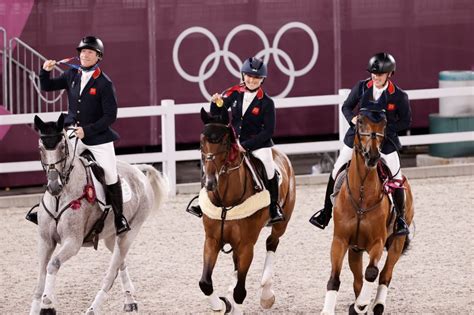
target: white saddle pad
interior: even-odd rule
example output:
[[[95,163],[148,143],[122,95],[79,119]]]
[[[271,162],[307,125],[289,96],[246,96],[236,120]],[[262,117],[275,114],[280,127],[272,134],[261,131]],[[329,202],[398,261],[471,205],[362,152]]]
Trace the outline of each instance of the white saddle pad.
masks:
[[[240,219],[251,216],[251,215],[265,207],[269,206],[270,202],[270,195],[268,190],[263,190],[253,195],[247,199],[242,203],[234,207],[228,211],[226,216],[226,220],[235,220]],[[204,187],[200,192],[199,197],[199,204],[204,214],[210,218],[217,220],[221,220],[222,208],[214,205],[210,200],[208,196],[207,192]]]
[[[95,191],[97,200],[101,201],[98,203],[101,209],[104,210],[106,206],[106,203],[105,190],[103,186],[98,180],[95,176],[93,172],[91,170],[91,176],[92,178]],[[131,199],[132,194],[130,186],[126,179],[120,177],[123,197],[123,203],[129,202]]]

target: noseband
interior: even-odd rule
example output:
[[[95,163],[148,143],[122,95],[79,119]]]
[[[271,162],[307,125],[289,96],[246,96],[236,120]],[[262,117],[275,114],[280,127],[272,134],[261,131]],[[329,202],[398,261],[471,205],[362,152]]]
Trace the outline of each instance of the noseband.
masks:
[[[42,143],[42,148],[48,151],[52,151],[56,150],[56,149],[62,141],[65,147],[65,152],[64,156],[57,161],[52,163],[45,163],[42,156],[40,156],[41,163],[43,170],[47,173],[51,171],[56,171],[59,175],[62,182],[66,185],[69,180],[70,174],[73,168],[73,160],[66,171],[66,164],[68,159],[70,155],[67,140],[63,132],[52,134],[40,134],[40,140],[61,136],[61,139],[56,145],[53,149],[47,149]],[[74,150],[75,151],[77,144],[78,139],[76,138]],[[60,164],[60,169],[63,171],[59,171],[57,167],[58,164]]]
[[[384,134],[377,132],[361,132],[359,128],[359,123],[357,123],[356,135],[358,140],[358,142],[355,146],[356,151],[362,155],[366,160],[369,156],[370,147],[369,146],[372,140],[373,141],[377,139],[377,137],[382,138],[382,142],[385,138],[385,134]],[[362,137],[370,137],[370,141],[367,141],[366,145],[362,145],[362,140],[361,142]],[[370,112],[374,112],[377,114],[384,114],[384,111],[372,111]],[[382,146],[381,144],[378,148],[379,153],[381,152]],[[359,115],[358,122],[360,118],[360,116]]]

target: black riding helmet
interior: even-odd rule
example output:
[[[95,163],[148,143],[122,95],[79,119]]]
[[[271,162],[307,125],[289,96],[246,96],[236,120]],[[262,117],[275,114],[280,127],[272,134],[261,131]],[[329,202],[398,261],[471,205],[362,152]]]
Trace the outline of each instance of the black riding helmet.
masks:
[[[98,53],[100,58],[102,58],[104,53],[104,46],[101,40],[98,38],[94,36],[87,36],[83,38],[82,38],[79,44],[76,49],[79,53],[83,49],[87,48],[88,49],[94,50]]]
[[[262,59],[261,59],[254,57],[253,58],[249,58],[245,60],[241,68],[241,73],[249,75],[264,78],[268,77],[267,76],[267,68]]]
[[[394,74],[394,73],[396,69],[396,62],[394,58],[391,54],[383,52],[375,54],[371,59],[370,59],[368,64],[367,71],[375,74],[390,73]]]

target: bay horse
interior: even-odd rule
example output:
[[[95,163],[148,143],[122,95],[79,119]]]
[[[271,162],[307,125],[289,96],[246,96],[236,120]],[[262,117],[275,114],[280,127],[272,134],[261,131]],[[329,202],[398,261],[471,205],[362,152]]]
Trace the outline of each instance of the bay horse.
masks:
[[[395,215],[390,212],[391,203],[379,178],[377,166],[381,157],[381,148],[385,138],[386,118],[384,111],[365,110],[361,109],[357,121],[352,158],[340,190],[335,200],[334,209],[334,230],[331,251],[331,260],[332,268],[330,278],[327,284],[327,289],[324,306],[321,314],[334,314],[335,310],[337,294],[340,286],[340,274],[345,254],[349,250],[348,262],[354,277],[353,285],[356,301],[349,307],[349,314],[355,314],[366,313],[369,308],[374,281],[379,276],[379,283],[375,300],[372,306],[373,314],[383,314],[389,285],[391,281],[394,267],[401,255],[407,247],[409,242],[407,235],[397,236],[392,236]],[[413,198],[409,181],[405,178],[404,186],[406,190],[405,212],[407,224],[411,224],[414,214]],[[386,261],[380,275],[378,266],[385,246],[388,251]],[[363,251],[368,253],[370,260],[363,277]]]
[[[216,218],[209,217],[203,206],[203,222],[205,233],[205,238],[202,276],[199,282],[200,289],[207,297],[212,310],[242,314],[242,308],[247,292],[245,287],[246,277],[254,255],[254,246],[262,229],[269,220],[268,200],[267,206],[257,208],[253,214],[243,217],[232,219],[226,219],[231,216],[235,206],[242,205],[257,193],[251,171],[244,160],[245,156],[244,150],[237,148],[238,144],[233,130],[229,123],[228,111],[222,112],[220,116],[211,116],[202,108],[201,117],[204,124],[204,129],[200,136],[200,148],[202,157],[204,176],[204,189],[200,191],[217,207],[220,215]],[[295,204],[296,188],[294,171],[288,158],[285,154],[272,147],[273,157],[281,176],[281,184],[279,188],[279,201],[285,220],[271,225],[271,232],[266,241],[266,257],[261,282],[260,304],[265,309],[271,308],[276,300],[272,287],[273,268],[275,253],[279,243],[279,239],[284,233],[290,220]],[[220,250],[224,251],[223,244],[229,244],[233,251],[234,272],[228,296],[219,298],[213,288],[212,275],[217,259]]]
[[[48,181],[38,212],[39,240],[38,244],[39,262],[39,276],[29,314],[56,314],[55,282],[59,269],[65,262],[78,253],[81,247],[93,245],[91,240],[86,240],[86,236],[99,224],[103,224],[103,229],[97,231],[96,240],[103,239],[106,246],[112,254],[109,266],[100,289],[86,312],[89,315],[98,313],[112,286],[116,277],[120,276],[125,299],[124,310],[130,312],[138,310],[134,296],[135,290],[129,276],[125,258],[141,227],[151,212],[161,206],[168,192],[166,181],[159,172],[151,166],[143,165],[136,167],[121,161],[116,162],[123,188],[126,182],[129,188],[128,200],[124,203],[123,212],[131,226],[131,230],[116,237],[113,214],[107,215],[109,209],[101,210],[99,206],[101,185],[95,185],[95,192],[90,187],[90,173],[85,159],[75,154],[75,145],[70,141],[64,129],[64,118],[62,114],[56,122],[44,122],[36,115],[33,121],[40,134],[39,147],[41,163],[46,173]],[[58,243],[62,244],[57,253],[52,256]]]

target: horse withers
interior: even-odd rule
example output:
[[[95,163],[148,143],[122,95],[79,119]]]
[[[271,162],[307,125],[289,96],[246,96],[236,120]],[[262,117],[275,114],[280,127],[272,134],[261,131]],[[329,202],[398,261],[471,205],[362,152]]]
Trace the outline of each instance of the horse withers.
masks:
[[[381,149],[385,136],[386,120],[384,112],[365,111],[361,109],[357,122],[352,158],[340,190],[335,199],[334,210],[334,231],[331,249],[331,262],[332,266],[331,275],[327,285],[327,289],[324,306],[321,314],[335,314],[336,299],[340,284],[340,274],[345,254],[349,250],[348,262],[354,277],[353,287],[356,299],[355,303],[350,306],[348,314],[366,313],[371,305],[371,296],[374,282],[379,275],[379,283],[375,300],[372,304],[373,314],[382,314],[384,310],[388,289],[392,276],[394,267],[403,252],[407,248],[409,240],[407,235],[397,236],[393,235],[395,214],[391,213],[391,203],[377,172],[377,166],[381,157]],[[414,215],[413,198],[409,182],[405,177],[404,188],[406,192],[405,214],[407,223],[411,224]],[[388,251],[385,263],[380,275],[378,266],[385,246]],[[368,253],[370,260],[363,276],[363,251]]]
[[[200,194],[199,202],[204,213],[203,220],[205,235],[203,272],[199,284],[202,291],[208,298],[212,311],[230,311],[234,314],[242,314],[242,304],[246,297],[247,292],[245,286],[246,277],[254,255],[254,246],[262,229],[269,220],[269,196],[267,191],[258,191],[252,172],[245,161],[245,153],[240,149],[232,128],[229,124],[228,112],[224,112],[219,116],[210,117],[206,111],[201,109],[201,118],[204,124],[204,129],[200,136],[200,144],[204,173],[204,187]],[[273,147],[273,157],[281,176],[281,184],[279,188],[279,203],[284,214],[285,220],[271,225],[271,232],[266,241],[266,258],[261,283],[260,303],[263,308],[268,309],[274,304],[275,296],[272,287],[273,268],[276,250],[278,246],[280,237],[284,234],[291,217],[295,203],[296,192],[294,171],[287,156]],[[224,250],[224,244],[229,244],[233,251],[234,272],[231,285],[227,296],[220,298],[213,288],[212,275],[220,249]]]
[[[55,294],[55,284],[58,271],[67,260],[76,255],[82,246],[92,246],[91,241],[85,238],[99,225],[104,224],[96,238],[102,239],[112,254],[109,266],[101,286],[86,314],[97,314],[116,278],[119,274],[122,283],[125,299],[124,311],[137,311],[137,304],[134,297],[134,287],[129,276],[125,258],[142,225],[153,210],[159,208],[167,195],[168,189],[166,181],[158,171],[147,165],[133,166],[121,161],[117,162],[118,173],[123,185],[128,185],[130,192],[128,201],[124,202],[124,214],[133,229],[116,237],[113,213],[108,215],[101,209],[97,195],[91,187],[90,174],[85,160],[75,154],[75,143],[69,140],[63,128],[64,118],[62,114],[56,122],[44,122],[35,115],[35,126],[40,132],[39,148],[42,164],[48,178],[47,189],[42,198],[38,212],[39,238],[39,277],[29,314],[55,314],[56,301]],[[57,253],[52,255],[58,243],[61,245]],[[99,191],[101,187],[95,186],[95,192]]]

